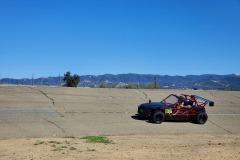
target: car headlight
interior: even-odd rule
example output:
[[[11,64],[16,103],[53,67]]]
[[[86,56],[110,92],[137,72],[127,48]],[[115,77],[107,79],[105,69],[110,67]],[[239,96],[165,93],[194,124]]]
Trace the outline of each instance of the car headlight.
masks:
[[[139,111],[139,113],[143,113],[143,109],[140,108]]]

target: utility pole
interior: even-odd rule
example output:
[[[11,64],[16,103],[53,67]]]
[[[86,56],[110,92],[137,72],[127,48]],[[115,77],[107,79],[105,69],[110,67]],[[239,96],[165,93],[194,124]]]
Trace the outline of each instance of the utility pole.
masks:
[[[157,89],[157,84],[156,77],[154,77],[154,89]]]
[[[61,88],[61,76],[59,72],[59,84]]]
[[[34,74],[32,74],[32,87],[34,84]]]

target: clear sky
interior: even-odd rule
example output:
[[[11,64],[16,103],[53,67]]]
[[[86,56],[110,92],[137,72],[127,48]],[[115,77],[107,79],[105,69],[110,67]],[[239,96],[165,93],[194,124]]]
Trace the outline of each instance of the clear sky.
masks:
[[[11,78],[22,78],[31,77],[33,72],[36,77],[44,77],[61,75],[68,71],[81,75],[90,75],[131,73],[148,74],[173,75],[227,74],[240,73],[240,0],[0,0],[0,78],[8,77]]]

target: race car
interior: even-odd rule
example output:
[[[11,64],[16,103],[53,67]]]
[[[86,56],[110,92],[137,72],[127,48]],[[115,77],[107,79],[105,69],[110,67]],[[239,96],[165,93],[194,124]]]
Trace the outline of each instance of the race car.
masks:
[[[196,95],[174,94],[170,94],[169,96],[164,99],[160,102],[152,102],[149,99],[149,103],[144,103],[138,106],[138,111],[137,116],[140,116],[148,118],[151,122],[159,124],[166,120],[175,120],[173,121],[182,120],[189,120],[198,124],[205,124],[208,118],[205,108],[206,105],[209,104],[209,106],[214,106],[214,102],[204,98]]]

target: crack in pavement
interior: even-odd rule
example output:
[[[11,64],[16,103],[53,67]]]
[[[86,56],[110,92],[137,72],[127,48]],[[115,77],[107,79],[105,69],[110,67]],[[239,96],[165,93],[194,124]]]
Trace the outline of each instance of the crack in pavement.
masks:
[[[54,99],[50,97],[44,92],[42,90],[38,89],[28,86],[29,89],[30,87],[30,89],[38,91],[46,97],[47,99],[51,100],[52,103],[54,107],[56,106],[55,103]],[[65,116],[58,111],[58,110],[54,108],[54,110],[58,113],[60,117],[64,117]]]
[[[212,96],[218,99],[223,100],[227,102],[232,104],[236,104],[236,103],[226,100],[222,98],[216,97],[218,96],[213,95],[213,93],[206,91],[204,92],[206,92]]]
[[[55,123],[45,118],[43,118],[43,119],[52,124],[62,131],[64,133],[66,133],[66,131],[58,125]]]
[[[236,113],[216,113],[214,114],[209,114],[207,115],[218,116],[240,116],[240,114]]]
[[[130,111],[130,110],[124,106],[114,101],[113,102],[114,104],[128,111],[129,113]],[[116,97],[112,96],[108,96],[112,99],[116,99]]]
[[[211,122],[213,125],[217,126],[217,127],[222,129],[228,133],[233,134],[232,132],[226,129],[215,123],[210,120],[207,121]]]
[[[148,95],[144,92],[139,90],[136,91],[144,95],[145,99],[149,100],[149,99]],[[140,100],[147,101],[143,99],[141,97]]]
[[[107,112],[79,112],[77,113],[86,114],[98,113],[105,114],[126,114],[126,113],[130,114],[132,112],[113,112],[109,111]]]
[[[55,105],[55,103],[54,99],[50,97],[45,93],[42,91],[42,90],[30,87],[28,88],[35,90],[36,90],[42,93],[44,96],[52,101],[53,105]]]
[[[47,94],[40,90],[37,90],[40,92],[47,98],[51,100],[53,104],[54,106],[55,104],[55,103],[54,99],[48,96]]]
[[[69,112],[65,112],[66,114],[70,114],[74,115],[75,114],[100,114],[98,113],[103,114],[132,114],[132,112],[128,112],[118,111],[120,112],[114,111],[115,112],[111,111],[107,111],[103,112],[105,111],[99,112],[86,112],[88,111],[78,112],[71,111]]]
[[[122,105],[116,102],[113,102],[114,104],[130,112],[131,111]]]

